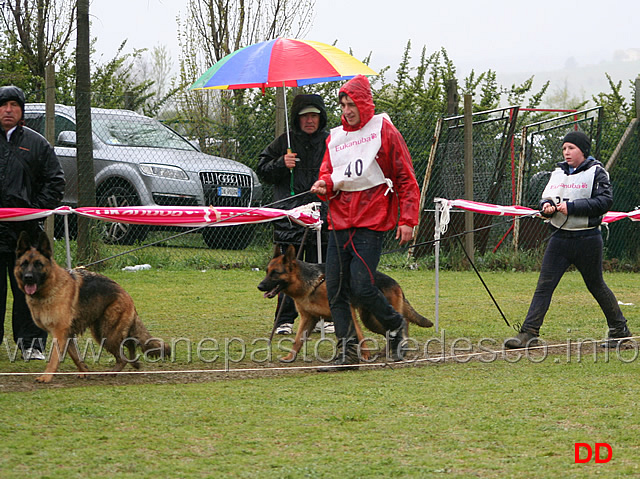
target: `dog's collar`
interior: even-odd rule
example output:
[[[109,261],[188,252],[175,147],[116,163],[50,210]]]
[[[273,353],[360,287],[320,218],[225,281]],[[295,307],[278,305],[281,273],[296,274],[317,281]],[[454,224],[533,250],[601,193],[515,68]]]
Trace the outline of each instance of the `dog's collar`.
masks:
[[[323,274],[313,285],[313,291],[315,291],[325,280],[326,278]]]

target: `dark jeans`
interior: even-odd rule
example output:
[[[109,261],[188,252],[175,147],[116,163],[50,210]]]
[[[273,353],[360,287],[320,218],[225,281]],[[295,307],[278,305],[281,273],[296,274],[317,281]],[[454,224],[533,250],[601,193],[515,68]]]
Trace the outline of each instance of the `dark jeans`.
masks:
[[[281,292],[278,296],[275,317],[277,317],[279,309],[284,302],[284,305],[277,322],[276,327],[286,323],[293,324],[298,315],[293,299]],[[302,260],[309,263],[318,263],[317,244],[314,242],[306,241],[300,258]],[[300,249],[300,245],[296,244],[293,244],[297,255]],[[286,251],[288,244],[280,244],[282,251]],[[323,258],[326,254],[326,244],[322,246],[323,250]]]
[[[326,272],[326,279],[327,289],[336,336],[343,339],[356,338],[350,308],[350,297],[366,308],[389,330],[397,329],[402,323],[402,316],[390,305],[385,297],[374,283],[374,276],[380,258],[384,233],[362,228],[334,231],[329,231],[329,244],[327,249]]]
[[[619,307],[616,297],[604,282],[602,270],[603,242],[601,232],[597,229],[584,232],[566,232],[559,230],[550,239],[544,255],[538,283],[528,312],[520,332],[527,332],[538,335],[546,313],[549,308],[553,293],[561,278],[570,265],[575,265],[582,276],[589,291],[596,300],[605,315],[611,336],[619,336],[628,331],[626,321]]]
[[[7,290],[7,277],[8,277],[13,296],[12,319],[13,339],[23,350],[32,347],[44,352],[47,338],[47,332],[37,327],[33,321],[25,299],[24,293],[18,288],[13,271],[15,264],[15,255],[12,253],[0,253],[0,343],[2,343],[4,336],[4,321],[6,312]]]

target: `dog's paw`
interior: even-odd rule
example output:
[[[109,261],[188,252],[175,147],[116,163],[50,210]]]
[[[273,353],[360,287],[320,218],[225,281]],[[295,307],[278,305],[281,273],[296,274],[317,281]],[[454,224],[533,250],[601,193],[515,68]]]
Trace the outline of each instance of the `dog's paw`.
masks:
[[[280,359],[281,362],[291,362],[295,361],[296,357],[296,355],[294,352],[290,352],[289,354],[281,358]]]
[[[43,375],[36,378],[35,381],[39,383],[49,383],[52,379],[53,376],[51,375]]]

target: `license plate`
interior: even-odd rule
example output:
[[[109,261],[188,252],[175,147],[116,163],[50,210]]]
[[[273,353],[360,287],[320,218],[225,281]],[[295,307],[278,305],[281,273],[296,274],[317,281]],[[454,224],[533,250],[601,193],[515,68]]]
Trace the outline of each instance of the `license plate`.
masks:
[[[217,187],[217,190],[218,196],[233,197],[240,197],[241,195],[241,190],[240,188],[232,187]]]

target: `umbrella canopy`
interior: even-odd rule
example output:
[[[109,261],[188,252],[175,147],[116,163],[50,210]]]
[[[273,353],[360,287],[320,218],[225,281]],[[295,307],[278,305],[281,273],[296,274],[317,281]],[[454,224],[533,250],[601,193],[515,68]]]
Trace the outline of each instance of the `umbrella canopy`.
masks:
[[[192,89],[227,89],[260,88],[289,86],[293,87],[317,83],[350,79],[358,74],[369,75],[378,75],[375,71],[352,56],[337,48],[323,43],[307,40],[279,38],[258,43],[240,49],[222,58],[189,87]]]

